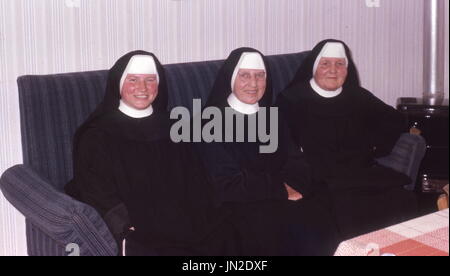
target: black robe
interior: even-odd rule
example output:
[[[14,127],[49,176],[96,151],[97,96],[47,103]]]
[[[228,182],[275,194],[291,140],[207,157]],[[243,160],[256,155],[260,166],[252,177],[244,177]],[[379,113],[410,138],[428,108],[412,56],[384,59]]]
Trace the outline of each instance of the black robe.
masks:
[[[309,163],[313,169],[314,184],[312,189],[314,194],[322,198],[330,207],[335,216],[343,238],[349,238],[397,223],[413,216],[416,206],[416,201],[413,194],[402,188],[411,181],[407,176],[377,164],[375,158],[388,155],[405,128],[405,120],[399,112],[384,103],[359,85],[359,78],[348,47],[345,46],[349,63],[347,79],[340,94],[333,98],[322,97],[313,90],[310,84],[314,62],[326,42],[337,42],[333,40],[326,40],[316,46],[299,70],[291,85],[279,95],[278,104],[281,111],[288,120],[288,124],[295,142],[304,152]]]
[[[239,233],[240,248],[244,255],[332,255],[337,245],[335,226],[326,210],[309,197],[311,172],[299,149],[295,149],[282,119],[277,122],[279,126],[279,147],[275,153],[263,154],[259,153],[261,142],[254,142],[204,143],[199,146],[204,164],[214,185],[216,205],[225,206],[233,211],[231,221]],[[225,115],[225,108],[229,108],[227,98],[231,92],[231,76],[243,52],[258,52],[254,49],[243,48],[233,51],[220,71],[206,106],[218,107]],[[267,62],[265,61],[267,72],[267,88],[264,96],[259,103],[260,107],[271,107],[272,97],[270,71]],[[304,195],[304,199],[297,202],[288,201],[288,195],[284,183],[286,183]],[[246,121],[252,116],[261,116],[259,112],[253,115],[243,115]],[[267,130],[271,128],[268,122]],[[249,136],[246,132],[245,139]]]
[[[201,164],[189,144],[174,144],[169,137],[171,124],[169,114],[165,111],[167,104],[164,71],[155,56],[160,81],[158,98],[153,104],[154,112],[151,116],[139,119],[129,117],[118,110],[119,100],[119,81],[125,67],[133,55],[140,54],[150,55],[144,52],[133,52],[120,59],[110,71],[109,80],[104,101],[76,133],[74,148],[74,179],[65,187],[68,194],[94,207],[102,216],[113,234],[119,243],[127,233],[127,245],[126,251],[128,255],[221,255],[236,254],[231,250],[233,230],[224,223],[228,212],[213,206],[211,188],[203,173]],[[135,231],[126,233],[130,227],[134,227]]]

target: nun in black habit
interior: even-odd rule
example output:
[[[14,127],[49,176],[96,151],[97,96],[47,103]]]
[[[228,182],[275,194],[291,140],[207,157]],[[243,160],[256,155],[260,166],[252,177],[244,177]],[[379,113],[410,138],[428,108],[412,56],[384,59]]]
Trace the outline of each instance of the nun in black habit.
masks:
[[[265,144],[257,137],[256,142],[250,142],[250,119],[257,121],[263,116],[261,110],[266,107],[267,118],[271,117],[272,93],[270,70],[265,57],[255,49],[241,48],[232,52],[220,70],[206,105],[220,109],[224,120],[227,109],[244,118],[245,123],[244,142],[237,142],[237,128],[229,129],[223,121],[223,142],[203,143],[199,146],[204,165],[209,173],[211,181],[214,185],[216,206],[225,206],[234,212],[230,220],[238,232],[239,249],[243,255],[332,255],[337,246],[336,230],[327,212],[310,198],[310,170],[299,150],[295,150],[282,120],[278,120],[272,123],[278,124],[278,134],[279,146],[274,153],[260,153],[260,146]],[[233,130],[233,142],[225,142],[225,132]],[[272,129],[268,118],[266,130]]]
[[[126,236],[126,241],[122,250],[128,255],[234,255],[232,238],[226,236],[231,232],[223,222],[227,214],[223,210],[213,207],[211,190],[203,175],[200,161],[196,157],[188,144],[174,144],[169,137],[171,123],[167,109],[167,86],[163,68],[156,57],[151,53],[136,51],[128,54],[119,59],[109,72],[106,93],[103,101],[76,133],[74,141],[74,179],[65,187],[68,194],[94,207],[102,216],[120,245]]]
[[[334,215],[343,238],[349,238],[395,224],[412,216],[416,208],[416,200],[413,194],[402,188],[411,181],[407,176],[377,164],[375,159],[389,154],[401,134],[406,128],[404,119],[400,113],[377,98],[367,90],[361,87],[357,70],[348,47],[342,41],[326,40],[319,43],[312,51],[300,67],[294,79],[287,89],[280,94],[277,104],[287,121],[297,147],[301,148],[313,170],[314,183],[312,187],[312,192],[323,199],[324,204],[328,204]]]

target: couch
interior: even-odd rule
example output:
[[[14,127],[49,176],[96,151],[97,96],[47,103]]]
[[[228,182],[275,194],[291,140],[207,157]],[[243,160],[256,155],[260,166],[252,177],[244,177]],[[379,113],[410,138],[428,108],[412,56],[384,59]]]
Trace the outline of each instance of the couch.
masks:
[[[40,76],[23,76],[18,78],[23,156],[24,163],[13,167],[4,172],[0,179],[1,190],[10,203],[26,217],[28,254],[33,256],[102,255],[111,256],[118,255],[118,246],[103,220],[93,208],[64,194],[63,189],[72,176],[72,143],[74,132],[93,110],[103,97],[108,71],[92,71]],[[223,60],[165,65],[169,91],[169,107],[182,105],[191,108],[193,98],[201,98],[204,104]],[[384,165],[409,175],[413,181],[406,189],[413,189],[420,161],[425,150],[425,144],[421,136],[403,134],[392,153],[378,161]],[[273,85],[275,97],[289,82],[308,52],[268,56],[272,71]]]

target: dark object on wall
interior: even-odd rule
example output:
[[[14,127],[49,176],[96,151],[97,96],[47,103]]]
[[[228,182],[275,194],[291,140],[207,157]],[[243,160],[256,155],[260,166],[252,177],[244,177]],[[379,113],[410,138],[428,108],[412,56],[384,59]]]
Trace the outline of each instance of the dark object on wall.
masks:
[[[397,109],[406,116],[410,127],[415,127],[420,130],[427,143],[427,150],[419,171],[418,182],[416,186],[424,192],[429,193],[443,193],[442,188],[448,184],[449,174],[449,120],[448,122],[449,109],[448,100],[443,99],[436,101],[428,99],[418,98],[399,98],[397,104]]]

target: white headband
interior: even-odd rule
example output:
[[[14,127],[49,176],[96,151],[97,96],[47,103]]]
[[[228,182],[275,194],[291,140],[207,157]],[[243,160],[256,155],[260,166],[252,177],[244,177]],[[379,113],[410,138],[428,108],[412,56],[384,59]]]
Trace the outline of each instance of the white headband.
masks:
[[[156,74],[157,78],[157,82],[159,83],[159,75],[156,66],[156,64],[153,57],[148,55],[134,55],[130,60],[121,78],[120,83],[120,92],[122,91],[123,85],[128,74]]]
[[[344,58],[346,62],[346,66],[348,66],[348,60],[345,49],[343,44],[339,42],[329,42],[325,44],[320,53],[317,57],[314,64],[313,70],[313,74],[314,76],[316,72],[320,62],[321,58],[325,57],[326,58]]]
[[[238,73],[240,69],[249,69],[262,70],[266,71],[265,65],[262,57],[259,53],[253,52],[243,52],[241,56],[239,61],[233,73],[231,81],[231,87],[233,91],[235,81]]]

